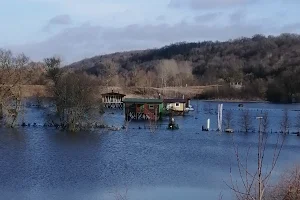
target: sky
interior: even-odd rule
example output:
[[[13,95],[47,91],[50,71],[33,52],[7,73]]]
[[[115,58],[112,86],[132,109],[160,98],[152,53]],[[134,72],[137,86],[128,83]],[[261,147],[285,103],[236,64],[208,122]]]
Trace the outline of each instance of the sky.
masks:
[[[206,40],[221,41],[243,37],[250,37],[255,34],[276,35],[283,33],[300,33],[300,0],[21,0],[0,0],[0,36],[0,48],[9,49],[16,53],[24,53],[34,61],[41,61],[44,57],[60,56],[66,64],[97,55],[123,51],[156,48],[176,42],[196,42]]]

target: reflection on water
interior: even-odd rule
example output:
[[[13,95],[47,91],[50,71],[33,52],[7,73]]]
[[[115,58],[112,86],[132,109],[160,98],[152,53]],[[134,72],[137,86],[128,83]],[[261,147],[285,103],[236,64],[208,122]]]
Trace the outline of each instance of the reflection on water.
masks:
[[[224,195],[223,199],[231,199],[231,193],[224,182],[229,180],[230,167],[235,167],[232,138],[239,147],[240,152],[245,153],[250,145],[255,146],[257,137],[253,134],[234,133],[234,138],[230,135],[213,132],[201,132],[201,125],[205,124],[206,119],[210,118],[212,123],[211,127],[216,128],[217,117],[213,111],[211,115],[205,111],[204,105],[209,104],[212,109],[217,109],[216,103],[206,103],[200,102],[197,111],[185,117],[175,117],[180,127],[178,131],[167,131],[164,123],[157,131],[153,133],[146,129],[137,129],[143,127],[144,123],[131,123],[128,131],[106,132],[99,130],[70,134],[53,129],[45,129],[41,127],[21,128],[16,130],[0,128],[0,151],[1,155],[0,164],[0,188],[1,198],[7,199],[114,199],[116,193],[124,193],[127,189],[129,199],[137,200],[146,199],[218,199],[220,192]],[[273,176],[277,178],[281,171],[299,161],[300,145],[300,137],[289,135],[277,167]],[[244,104],[244,108],[250,109],[253,117],[264,109],[268,110],[272,119],[272,127],[278,126],[283,109],[288,106],[290,118],[294,120],[297,112],[292,110],[299,109],[299,105],[288,105],[256,104]],[[124,116],[114,110],[114,114],[107,113],[105,119],[107,123],[112,124],[122,125]],[[277,134],[270,134],[270,139],[267,146],[266,161],[270,162],[272,158],[272,150],[277,138]],[[43,111],[36,109],[32,109],[26,113],[28,119],[34,121],[43,120]],[[233,109],[237,121],[239,112],[237,104],[229,103],[224,105],[224,109]],[[254,147],[249,159],[249,168],[254,169],[256,164]]]

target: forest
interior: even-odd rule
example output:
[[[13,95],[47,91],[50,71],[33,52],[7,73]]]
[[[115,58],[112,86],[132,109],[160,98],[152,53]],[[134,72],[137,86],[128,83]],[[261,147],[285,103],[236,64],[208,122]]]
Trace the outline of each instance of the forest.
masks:
[[[215,98],[232,99],[257,100],[267,100],[273,102],[283,103],[300,102],[300,86],[299,82],[300,68],[300,35],[294,34],[282,34],[278,36],[273,36],[255,35],[251,38],[247,38],[243,37],[223,42],[215,41],[216,42],[209,41],[190,43],[183,42],[169,45],[158,49],[153,49],[142,51],[123,52],[108,55],[98,56],[71,64],[66,68],[71,68],[77,71],[83,71],[91,75],[94,75],[104,81],[102,84],[111,85],[120,85],[128,87],[133,86],[150,86],[155,87],[197,85],[221,85],[216,89],[208,90],[201,94],[199,94],[199,98],[211,99]],[[242,88],[236,89],[229,86],[236,83],[242,84]]]
[[[195,97],[203,99],[254,100],[265,100],[276,103],[287,103],[300,102],[300,79],[298,78],[300,74],[300,35],[294,34],[282,34],[278,36],[273,36],[255,35],[250,38],[243,37],[232,40],[222,42],[218,41],[208,41],[188,43],[182,42],[168,45],[161,48],[136,51],[122,52],[98,56],[86,59],[70,64],[66,66],[62,64],[59,67],[66,72],[72,72],[78,74],[83,74],[88,77],[96,84],[100,86],[116,86],[124,88],[137,87],[151,87],[155,88],[217,85],[217,87],[210,87]],[[21,84],[34,85],[47,85],[49,81],[46,75],[46,66],[45,62],[35,62],[31,61],[25,55],[21,55],[26,59],[26,65],[21,67],[23,72],[17,76],[20,78],[23,76]],[[9,50],[1,50],[1,62],[4,63],[5,57],[13,55]],[[5,81],[8,76],[3,76],[0,84],[10,84],[12,79]],[[233,87],[237,82],[241,87]],[[25,65],[22,62],[17,65]]]

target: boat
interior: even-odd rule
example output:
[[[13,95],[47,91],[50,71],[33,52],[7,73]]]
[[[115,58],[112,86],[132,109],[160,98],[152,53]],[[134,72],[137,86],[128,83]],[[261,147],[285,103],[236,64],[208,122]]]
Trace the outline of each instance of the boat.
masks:
[[[172,117],[172,113],[170,116],[170,120],[168,125],[168,129],[171,130],[178,130],[179,128],[178,124],[175,123],[175,119]]]
[[[192,105],[187,105],[189,106],[185,108],[186,113],[187,112],[192,111],[194,111],[194,107],[193,109]]]
[[[171,130],[178,130],[179,128],[178,124],[171,124],[171,122],[168,126],[168,129]]]
[[[233,133],[235,131],[232,129],[228,128],[224,130],[226,131],[224,132],[229,133]]]

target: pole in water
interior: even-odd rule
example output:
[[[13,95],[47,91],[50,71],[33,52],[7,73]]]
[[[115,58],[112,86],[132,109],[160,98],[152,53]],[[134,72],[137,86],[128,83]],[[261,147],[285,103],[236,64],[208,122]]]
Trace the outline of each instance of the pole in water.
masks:
[[[210,119],[208,119],[207,122],[207,129],[209,132],[210,126]]]
[[[218,104],[218,130],[221,131],[222,127],[222,116],[223,104]]]

